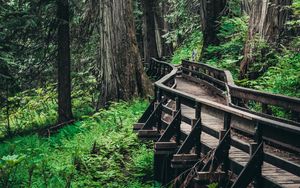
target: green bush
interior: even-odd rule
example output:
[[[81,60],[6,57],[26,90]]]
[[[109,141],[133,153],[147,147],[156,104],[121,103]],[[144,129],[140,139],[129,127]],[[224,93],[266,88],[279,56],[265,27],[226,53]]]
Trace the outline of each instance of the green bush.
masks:
[[[241,17],[222,17],[220,24],[220,28],[218,36],[221,42],[219,46],[209,46],[205,51],[203,62],[224,69],[230,70],[235,78],[239,77],[238,76],[239,70],[239,64],[243,57],[243,49],[245,41],[246,41],[248,17],[245,16]]]
[[[136,136],[132,131],[132,124],[137,121],[140,116],[149,104],[143,100],[137,100],[128,103],[122,102],[112,104],[109,110],[102,110],[90,117],[87,117],[83,120],[60,130],[58,134],[53,135],[48,138],[43,138],[36,135],[16,138],[9,140],[4,143],[0,144],[0,187],[7,185],[11,187],[64,187],[69,184],[73,187],[151,187],[152,183],[150,180],[152,175],[153,152],[146,145],[139,142]],[[8,160],[13,161],[13,165],[7,166]]]
[[[186,39],[183,45],[181,46],[175,51],[171,61],[172,64],[180,64],[183,59],[190,59],[192,56],[193,51],[195,51],[197,55],[195,60],[199,60],[200,57],[202,52],[201,53],[202,45],[202,33],[198,31],[195,31],[190,37]]]

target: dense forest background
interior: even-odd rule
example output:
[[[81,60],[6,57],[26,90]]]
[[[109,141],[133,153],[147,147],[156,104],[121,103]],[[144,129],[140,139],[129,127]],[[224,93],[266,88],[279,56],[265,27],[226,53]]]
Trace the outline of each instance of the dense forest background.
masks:
[[[0,187],[97,187],[101,186],[118,187],[152,187],[152,154],[145,144],[139,143],[131,130],[131,126],[141,114],[148,104],[144,99],[152,95],[151,84],[144,71],[143,64],[149,63],[151,57],[165,59],[171,63],[178,64],[184,59],[203,62],[213,66],[231,71],[237,84],[242,86],[300,98],[300,0],[156,0],[152,1],[142,0],[82,0],[78,1],[58,0],[43,1],[39,0],[2,0],[0,4],[0,171]],[[59,127],[72,123],[72,125],[53,132],[45,132],[47,127]]]

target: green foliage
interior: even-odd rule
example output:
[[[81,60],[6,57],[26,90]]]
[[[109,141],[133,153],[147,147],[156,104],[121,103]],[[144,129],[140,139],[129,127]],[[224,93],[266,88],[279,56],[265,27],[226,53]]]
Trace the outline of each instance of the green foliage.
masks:
[[[9,97],[10,109],[9,114],[10,126],[10,130],[12,134],[18,134],[24,132],[38,129],[43,128],[47,126],[51,126],[55,124],[57,119],[57,96],[56,92],[55,85],[50,85],[44,89],[45,88],[34,89],[25,91],[17,94],[13,97]],[[90,91],[81,84],[82,89],[74,90],[72,94],[72,102],[75,119],[79,119],[83,117],[83,116],[91,114],[94,110],[92,106],[92,101]],[[7,123],[6,118],[5,107],[0,110],[0,139],[7,135]]]
[[[54,53],[55,48],[52,41],[54,32],[52,30],[54,25],[55,9],[55,5],[54,1],[32,1],[26,0],[21,2],[14,0],[7,1],[2,1],[0,5],[0,53],[0,73],[7,75],[11,75],[14,79],[14,87],[19,88],[17,87],[27,88],[31,84],[38,84],[38,81],[44,82],[46,76],[49,76],[53,70],[53,66],[49,66],[48,62],[55,58]],[[39,80],[35,79],[39,76]]]
[[[5,175],[0,177],[0,187],[3,187],[5,182],[10,187],[65,187],[69,184],[73,187],[151,187],[152,167],[153,156],[151,149],[147,149],[146,145],[139,142],[132,130],[132,125],[147,107],[147,103],[142,100],[137,100],[128,103],[122,102],[113,104],[109,110],[102,110],[94,115],[67,127],[61,129],[59,133],[48,138],[43,138],[36,135],[16,138],[1,144],[0,157],[0,173]]]
[[[197,55],[196,58],[198,61],[201,55],[202,43],[202,33],[198,31],[196,31],[190,35],[190,37],[185,40],[184,44],[177,49],[174,53],[171,63],[174,64],[180,64],[182,59],[189,59],[192,57],[193,51],[195,51]]]
[[[208,188],[217,188],[218,187],[218,183],[213,183],[209,185]]]
[[[243,57],[243,49],[246,38],[248,17],[242,16],[244,17],[222,17],[220,24],[220,29],[218,35],[221,42],[219,46],[209,46],[206,50],[206,54],[203,56],[207,57],[203,61],[214,66],[224,69],[230,70],[235,78],[239,77],[238,76],[239,68],[239,64]]]
[[[199,22],[200,18],[198,14],[192,9],[196,6],[193,6],[193,1],[179,0],[169,0],[167,1],[169,9],[167,16],[166,14],[166,19],[170,25],[172,25],[173,30],[172,28],[164,37],[167,39],[167,43],[172,43],[176,45],[177,47],[186,42],[182,41],[184,40],[186,36],[190,36],[191,34],[197,30],[200,30],[200,26]]]
[[[267,72],[257,80],[242,80],[240,84],[253,88],[266,91],[273,93],[288,95],[289,96],[300,97],[300,54],[289,51],[285,51],[275,56],[279,59],[277,64],[269,68]]]
[[[228,11],[229,13],[227,14],[234,16],[240,16],[242,14],[241,11],[241,0],[232,0],[228,1]]]

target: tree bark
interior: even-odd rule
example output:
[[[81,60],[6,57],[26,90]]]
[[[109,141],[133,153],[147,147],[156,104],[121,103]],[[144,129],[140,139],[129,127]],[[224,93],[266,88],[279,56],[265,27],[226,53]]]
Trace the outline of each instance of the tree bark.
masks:
[[[252,0],[241,0],[241,12],[247,15],[250,15],[251,12]]]
[[[255,39],[257,38],[261,39],[265,41],[273,47],[276,47],[280,40],[284,32],[285,28],[285,24],[288,19],[290,12],[286,7],[291,4],[291,0],[253,0],[249,23],[248,35],[246,43],[244,49],[244,58],[240,66],[240,77],[245,78],[251,64],[255,61],[255,57],[253,55],[256,49],[256,45],[254,43]]]
[[[68,0],[57,0],[57,18],[59,22],[58,29],[57,37],[58,45],[58,56],[57,60],[58,68],[58,122],[60,123],[68,121],[73,118],[71,104],[71,78],[70,73],[71,69],[70,54],[70,50],[69,17],[69,4]]]
[[[162,36],[169,32],[169,24],[165,19],[164,17],[167,15],[168,9],[168,2],[164,2],[158,3],[160,2],[156,0],[155,3],[156,3],[155,8],[155,19],[156,33],[156,37],[158,52],[158,56],[161,57],[165,57],[170,56],[173,52],[173,48],[172,44],[167,44],[167,42],[165,38]]]
[[[158,56],[159,58],[158,53],[156,39],[156,35],[155,16],[155,9],[156,1],[158,0],[142,0],[141,3],[142,3],[143,15],[143,32],[144,36],[143,40],[144,46],[144,60],[146,64],[149,64],[150,62],[151,57],[157,58]]]
[[[225,10],[227,0],[200,0],[200,10],[199,10],[203,35],[203,48],[205,48],[210,45],[217,45],[219,42],[217,35],[218,31],[218,23],[219,19],[226,9]]]
[[[108,0],[99,0],[100,21],[100,37],[98,57],[96,66],[98,71],[97,76],[101,95],[97,108],[107,106],[110,100],[128,100],[138,96],[144,96],[152,90],[151,83],[144,72],[143,67],[137,45],[132,7],[132,3],[131,0],[120,0],[116,1]]]

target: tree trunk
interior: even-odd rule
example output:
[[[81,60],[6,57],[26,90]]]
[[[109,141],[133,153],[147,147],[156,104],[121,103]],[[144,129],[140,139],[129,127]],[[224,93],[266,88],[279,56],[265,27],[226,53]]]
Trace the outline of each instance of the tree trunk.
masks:
[[[241,12],[245,14],[250,15],[251,12],[252,0],[241,0]]]
[[[99,25],[100,33],[100,46],[98,54],[97,64],[98,76],[97,74],[101,96],[97,108],[106,106],[110,100],[128,100],[138,96],[144,96],[150,92],[152,88],[149,80],[145,74],[143,68],[137,45],[132,8],[132,4],[131,0],[120,0],[116,1],[106,0],[99,0],[100,21]]]
[[[260,38],[258,39],[263,40],[269,44],[274,48],[278,44],[283,33],[285,29],[285,24],[288,18],[290,11],[285,7],[291,4],[291,0],[253,0],[252,8],[250,16],[248,33],[248,37],[244,49],[244,58],[240,66],[240,77],[245,78],[248,72],[250,64],[254,62],[255,60],[254,54],[256,49],[257,44],[254,44],[256,38]]]
[[[144,47],[144,59],[146,64],[149,64],[150,62],[151,57],[157,58],[158,57],[158,53],[156,40],[155,13],[155,9],[156,1],[158,0],[142,0],[143,18],[143,27],[144,41],[143,39]]]
[[[169,32],[169,25],[167,21],[166,21],[164,17],[167,15],[168,7],[169,6],[167,2],[163,2],[159,3],[160,2],[156,0],[155,11],[155,18],[156,36],[156,40],[158,51],[158,56],[160,57],[164,57],[169,56],[173,53],[173,49],[172,44],[167,44],[165,38],[162,36]]]
[[[71,104],[71,78],[70,74],[71,68],[70,69],[71,64],[70,59],[70,50],[69,27],[69,5],[68,0],[57,0],[57,18],[59,22],[58,29],[57,37],[58,45],[58,56],[57,60],[58,68],[58,122],[61,123],[71,120],[73,118]]]
[[[218,31],[218,23],[219,19],[226,9],[225,10],[227,0],[200,0],[200,10],[199,10],[203,35],[203,48],[205,48],[210,45],[217,45],[219,42],[217,35]]]

